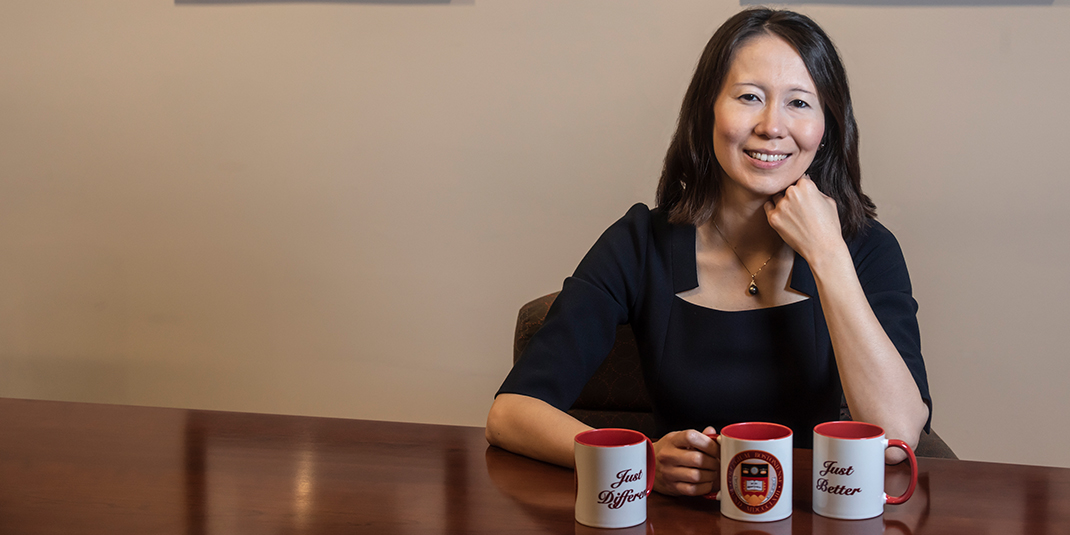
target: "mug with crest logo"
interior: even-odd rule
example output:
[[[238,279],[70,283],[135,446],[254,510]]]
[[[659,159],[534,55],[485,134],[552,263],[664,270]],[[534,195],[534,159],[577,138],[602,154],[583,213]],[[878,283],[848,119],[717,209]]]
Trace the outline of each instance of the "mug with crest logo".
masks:
[[[813,460],[813,510],[820,515],[832,518],[853,520],[874,518],[883,514],[885,504],[899,504],[907,501],[913,493],[917,482],[917,464],[913,451],[905,442],[895,439],[886,439],[884,430],[876,425],[855,421],[834,421],[820,424],[814,427]],[[890,447],[898,447],[907,453],[911,471],[908,489],[900,496],[888,496],[884,491],[885,475],[885,450]]]
[[[720,490],[704,497],[719,501],[722,515],[735,520],[758,522],[773,522],[789,517],[792,511],[792,479],[793,437],[791,429],[783,425],[763,422],[747,422],[734,424],[724,427],[719,434],[708,434],[720,444]]]
[[[646,521],[648,497],[654,484],[655,458],[651,441],[643,434],[637,431],[625,429],[594,429],[578,433],[574,439],[576,490],[575,519],[579,524],[599,528],[624,528],[642,524]]]

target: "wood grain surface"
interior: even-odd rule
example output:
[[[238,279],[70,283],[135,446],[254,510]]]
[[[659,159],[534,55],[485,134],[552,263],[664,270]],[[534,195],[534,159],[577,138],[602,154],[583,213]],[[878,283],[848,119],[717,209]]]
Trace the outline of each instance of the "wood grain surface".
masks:
[[[487,446],[483,428],[8,399],[0,399],[0,534],[266,534],[601,533],[573,522],[574,484],[572,472]],[[1070,469],[919,458],[920,481],[914,496],[903,506],[886,506],[884,516],[865,521],[836,521],[810,513],[811,451],[795,450],[795,513],[787,520],[769,524],[742,523],[721,517],[716,501],[653,495],[648,502],[648,524],[633,529],[604,531],[613,534],[881,534],[1070,534]],[[906,485],[906,466],[889,467],[887,492],[897,495]]]

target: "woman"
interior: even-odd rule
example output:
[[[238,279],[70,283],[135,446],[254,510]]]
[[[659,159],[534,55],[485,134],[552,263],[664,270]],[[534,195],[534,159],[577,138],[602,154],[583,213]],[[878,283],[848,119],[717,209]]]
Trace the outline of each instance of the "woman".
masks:
[[[656,490],[666,494],[701,495],[717,488],[718,445],[703,434],[728,423],[759,420],[783,423],[793,428],[796,446],[809,447],[815,423],[837,419],[842,395],[855,419],[882,425],[888,436],[916,445],[929,420],[931,409],[909,276],[897,241],[875,218],[874,204],[861,192],[857,133],[844,68],[829,38],[811,19],[793,12],[752,8],[727,20],[707,44],[684,100],[678,126],[666,158],[654,211],[637,204],[601,237],[565,284],[541,328],[502,386],[488,415],[487,436],[489,443],[558,465],[573,466],[573,436],[588,427],[565,413],[612,346],[616,324],[630,323],[635,332],[656,421],[664,434],[656,443]],[[887,462],[899,462],[904,454],[892,449]]]

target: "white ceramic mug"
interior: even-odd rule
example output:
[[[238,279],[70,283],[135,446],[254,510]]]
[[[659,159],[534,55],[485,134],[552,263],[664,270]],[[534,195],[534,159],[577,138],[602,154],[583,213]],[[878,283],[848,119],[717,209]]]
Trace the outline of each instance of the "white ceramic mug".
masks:
[[[578,434],[575,438],[576,490],[575,520],[581,524],[599,528],[621,528],[639,525],[646,521],[647,499],[654,485],[655,458],[651,441],[640,432],[626,429],[593,429]]]
[[[886,439],[884,430],[877,425],[853,421],[838,421],[819,424],[814,428],[813,459],[813,510],[820,515],[840,519],[869,519],[883,514],[885,504],[899,504],[908,500],[913,493],[917,480],[917,466],[914,454],[905,442],[895,439]],[[907,490],[903,495],[890,497],[884,492],[885,472],[885,450],[890,447],[899,447],[907,453],[911,469],[911,479]]]
[[[792,511],[792,478],[793,438],[791,429],[779,424],[759,422],[748,422],[729,425],[722,429],[720,434],[710,434],[720,444],[720,490],[705,497],[720,501],[721,514],[734,520],[766,522],[778,521],[790,516]]]

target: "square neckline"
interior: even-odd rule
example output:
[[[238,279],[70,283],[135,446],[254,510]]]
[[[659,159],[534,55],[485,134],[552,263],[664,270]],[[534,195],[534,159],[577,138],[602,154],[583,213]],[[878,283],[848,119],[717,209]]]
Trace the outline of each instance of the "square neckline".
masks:
[[[724,310],[717,308],[710,307],[692,302],[684,298],[678,294],[674,294],[674,298],[679,300],[689,306],[709,311],[725,314],[731,314],[751,312],[766,311],[777,309],[783,309],[811,301],[812,297],[804,294],[804,298],[799,300],[781,304],[764,307],[734,310]]]

